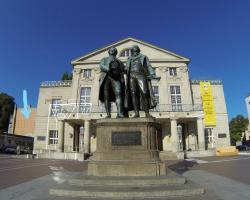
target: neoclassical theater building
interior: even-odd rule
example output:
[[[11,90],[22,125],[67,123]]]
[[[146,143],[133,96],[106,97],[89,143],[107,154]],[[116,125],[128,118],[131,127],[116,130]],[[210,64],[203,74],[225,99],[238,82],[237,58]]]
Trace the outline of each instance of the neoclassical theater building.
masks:
[[[142,54],[147,55],[153,68],[161,79],[152,81],[153,91],[158,104],[156,108],[150,111],[151,115],[156,118],[160,125],[159,135],[162,135],[162,143],[158,144],[162,155],[169,155],[180,157],[184,154],[187,156],[201,156],[214,155],[216,147],[229,146],[230,142],[227,111],[222,82],[219,80],[190,80],[189,73],[189,59],[177,54],[140,40],[129,37],[109,45],[73,60],[71,63],[73,68],[73,77],[72,81],[45,81],[41,83],[38,101],[35,128],[35,137],[34,152],[41,156],[50,155],[60,158],[67,158],[80,159],[84,152],[86,154],[94,153],[96,144],[95,131],[95,123],[97,119],[106,117],[104,106],[98,101],[99,87],[99,77],[100,73],[99,64],[102,58],[108,56],[108,49],[113,46],[117,48],[118,52],[117,57],[126,64],[127,59],[131,52],[129,48],[133,45],[139,45]],[[112,104],[112,117],[116,117],[116,107]],[[133,111],[128,115],[133,116]],[[145,114],[141,112],[141,118]]]

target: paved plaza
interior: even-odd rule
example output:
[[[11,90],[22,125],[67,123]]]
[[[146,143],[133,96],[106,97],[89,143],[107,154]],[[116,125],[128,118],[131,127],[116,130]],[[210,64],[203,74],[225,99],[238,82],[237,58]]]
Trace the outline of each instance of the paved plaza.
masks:
[[[49,189],[54,188],[59,188],[64,185],[69,178],[78,178],[86,176],[87,166],[87,161],[82,162],[66,160],[33,159],[29,159],[2,155],[0,158],[0,194],[1,198],[6,200],[10,199],[14,200],[23,199],[28,200],[57,199],[54,197],[49,197]],[[233,157],[210,157],[198,159],[189,159],[182,161],[168,161],[166,162],[169,168],[178,173],[184,176],[190,180],[204,187],[207,192],[215,193],[220,199],[232,200],[235,199],[250,199],[250,174],[247,173],[250,166],[250,155],[246,154]]]

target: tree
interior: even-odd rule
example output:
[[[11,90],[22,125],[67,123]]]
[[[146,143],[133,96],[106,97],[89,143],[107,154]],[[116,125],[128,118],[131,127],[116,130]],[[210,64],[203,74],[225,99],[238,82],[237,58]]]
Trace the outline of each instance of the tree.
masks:
[[[61,78],[61,80],[65,81],[66,80],[72,80],[72,73],[68,74],[68,72],[64,72]]]
[[[8,130],[9,120],[10,120],[10,116],[13,112],[15,104],[14,102],[14,98],[4,93],[0,93],[0,133],[4,132]]]
[[[248,119],[241,115],[238,115],[234,118],[232,118],[229,124],[230,134],[232,140],[235,141],[241,141],[242,135],[247,129],[249,121],[248,120]]]

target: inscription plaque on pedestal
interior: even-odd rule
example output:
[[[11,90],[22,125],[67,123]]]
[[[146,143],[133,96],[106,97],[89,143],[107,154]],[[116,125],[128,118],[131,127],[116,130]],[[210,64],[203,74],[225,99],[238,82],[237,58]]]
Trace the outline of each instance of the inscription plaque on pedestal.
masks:
[[[112,140],[111,142],[112,146],[124,146],[137,145],[141,145],[141,132],[137,131],[133,132],[112,132]]]

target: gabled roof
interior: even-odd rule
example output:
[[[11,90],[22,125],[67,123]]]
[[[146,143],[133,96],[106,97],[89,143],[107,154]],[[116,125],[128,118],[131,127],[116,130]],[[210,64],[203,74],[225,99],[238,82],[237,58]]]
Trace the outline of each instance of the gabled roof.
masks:
[[[98,49],[83,56],[77,58],[71,61],[71,64],[74,65],[81,63],[85,60],[93,56],[103,52],[106,51],[113,46],[118,46],[127,42],[132,41],[139,43],[152,48],[156,50],[161,51],[167,54],[177,57],[178,59],[188,63],[191,60],[187,58],[180,55],[174,53],[165,49],[159,47],[149,43],[136,39],[132,37],[128,37],[128,38],[123,39],[108,45],[102,48]]]

